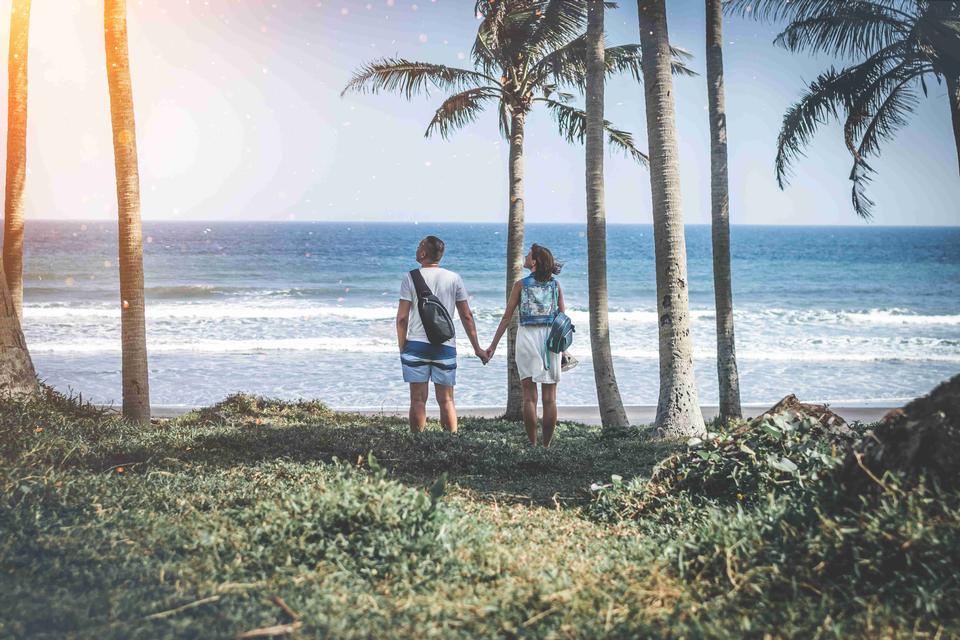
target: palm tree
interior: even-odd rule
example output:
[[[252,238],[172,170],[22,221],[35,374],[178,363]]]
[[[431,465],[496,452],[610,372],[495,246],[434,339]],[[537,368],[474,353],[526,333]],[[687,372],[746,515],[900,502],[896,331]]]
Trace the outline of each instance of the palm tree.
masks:
[[[586,0],[478,0],[475,9],[481,23],[472,49],[473,70],[385,57],[368,64],[358,71],[342,93],[397,91],[409,99],[418,94],[429,94],[430,87],[452,93],[438,108],[426,131],[426,137],[438,132],[445,139],[454,131],[474,121],[487,106],[496,105],[501,134],[509,140],[509,189],[506,285],[507,295],[522,271],[524,220],[523,174],[524,130],[527,117],[536,103],[544,104],[554,116],[561,134],[570,141],[584,142],[586,127],[586,112],[569,104],[574,97],[564,89],[585,90],[587,47],[583,30],[586,17]],[[628,72],[640,80],[640,45],[623,45],[606,49],[604,60],[607,74]],[[519,380],[514,362],[516,326],[515,322],[508,334],[508,398],[506,418],[519,419],[521,411]],[[631,135],[604,121],[610,144],[626,152],[639,162],[646,163],[646,157],[635,146]],[[675,73],[690,73],[682,63],[683,52],[673,50],[671,59]]]
[[[13,301],[6,283],[5,275],[0,263],[0,395],[32,393],[36,388],[37,383],[35,371],[27,348]]]
[[[706,61],[711,143],[711,184],[713,268],[716,312],[717,360],[720,418],[723,423],[742,416],[735,348],[730,247],[726,114],[725,113],[722,48],[722,11],[721,0],[705,0],[706,16]]]
[[[554,116],[561,134],[570,142],[584,142],[586,127],[586,112],[569,104],[574,97],[564,89],[585,90],[587,49],[583,31],[586,15],[585,0],[478,0],[474,11],[481,20],[472,50],[473,70],[392,58],[382,58],[366,65],[357,72],[342,93],[394,91],[410,99],[417,94],[429,94],[430,88],[453,93],[443,101],[426,129],[427,138],[437,132],[444,138],[476,119],[487,106],[496,105],[501,134],[509,140],[509,187],[506,286],[507,295],[522,271],[524,222],[523,169],[525,120],[535,104],[544,104]],[[605,49],[605,63],[607,74],[627,72],[640,79],[640,45],[631,44]],[[519,420],[521,413],[521,391],[514,361],[516,322],[508,333],[508,397],[506,418]],[[610,144],[622,150],[643,164],[647,157],[635,147],[632,136],[604,121]],[[685,52],[672,50],[672,60],[675,73],[690,73],[682,63]]]
[[[859,216],[870,217],[874,203],[865,193],[874,172],[866,159],[879,154],[881,142],[891,140],[898,129],[905,125],[919,102],[918,88],[927,96],[929,80],[945,81],[951,110],[954,134],[960,166],[960,2],[940,0],[731,0],[729,7],[736,13],[760,19],[789,20],[788,26],[773,41],[788,50],[830,54],[860,61],[839,70],[832,67],[808,85],[805,95],[786,112],[778,141],[776,174],[781,189],[786,185],[791,163],[799,157],[819,126],[834,118],[843,120],[845,143],[853,158],[851,174],[853,208]]]
[[[604,193],[604,86],[605,66],[604,15],[605,8],[603,0],[588,0],[586,91],[586,134],[585,147],[589,312],[592,360],[602,427],[625,426],[629,424],[619,391],[613,365],[609,334],[608,299],[606,264],[606,227]]]
[[[649,149],[656,270],[659,340],[660,389],[656,420],[657,432],[664,437],[680,437],[704,434],[705,426],[699,405],[693,362],[693,345],[690,329],[685,242],[680,195],[679,165],[670,61],[670,49],[664,0],[638,0],[639,23],[642,52],[642,67]]]
[[[30,0],[14,0],[11,5],[8,65],[8,125],[3,254],[2,261],[15,314],[22,319],[22,276],[24,208],[23,196],[26,173],[27,82],[27,62],[30,15]]]
[[[122,372],[123,417],[136,422],[149,423],[150,415],[144,300],[143,254],[138,169],[132,89],[129,64],[126,18],[126,0],[105,0],[104,11],[106,61],[110,100],[118,202],[119,236],[119,263],[121,310]]]

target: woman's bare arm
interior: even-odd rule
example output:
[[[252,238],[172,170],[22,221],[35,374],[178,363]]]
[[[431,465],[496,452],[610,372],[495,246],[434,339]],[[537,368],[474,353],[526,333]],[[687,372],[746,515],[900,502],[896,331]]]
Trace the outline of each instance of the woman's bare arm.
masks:
[[[520,281],[517,281],[512,288],[505,310],[490,346],[487,350],[488,357],[492,357],[500,340],[511,322],[514,313],[519,303],[520,293],[522,286]]]

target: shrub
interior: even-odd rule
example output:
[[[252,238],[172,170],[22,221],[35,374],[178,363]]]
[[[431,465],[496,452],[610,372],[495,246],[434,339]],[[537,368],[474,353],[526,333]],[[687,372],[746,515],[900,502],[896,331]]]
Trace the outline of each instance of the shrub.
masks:
[[[739,425],[727,431],[709,434],[705,439],[691,438],[685,450],[668,457],[656,466],[650,479],[636,478],[628,482],[615,475],[607,485],[594,485],[595,497],[590,509],[592,517],[608,522],[629,522],[664,508],[677,508],[680,496],[695,504],[751,505],[767,500],[768,496],[802,492],[841,463],[845,443],[827,434],[816,419],[789,412],[760,420],[754,425]]]

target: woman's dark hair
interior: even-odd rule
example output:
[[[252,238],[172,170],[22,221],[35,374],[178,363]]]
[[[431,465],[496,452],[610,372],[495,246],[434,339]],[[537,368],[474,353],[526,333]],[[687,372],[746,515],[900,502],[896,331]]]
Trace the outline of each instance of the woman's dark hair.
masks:
[[[531,247],[531,256],[536,264],[534,274],[535,279],[540,282],[548,282],[554,275],[558,275],[561,271],[563,266],[561,262],[556,261],[551,251],[548,248],[534,243]]]

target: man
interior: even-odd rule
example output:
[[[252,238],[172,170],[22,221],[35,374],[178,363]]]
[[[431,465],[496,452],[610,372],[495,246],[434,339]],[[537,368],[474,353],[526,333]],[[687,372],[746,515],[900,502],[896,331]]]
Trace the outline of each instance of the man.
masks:
[[[429,383],[433,381],[440,412],[441,425],[449,432],[457,433],[457,418],[454,400],[454,388],[456,381],[457,358],[455,337],[443,344],[435,345],[430,343],[422,323],[417,305],[417,291],[411,276],[408,272],[402,281],[396,322],[398,343],[404,380],[410,387],[410,402],[409,417],[411,432],[422,432],[425,427]],[[455,308],[476,354],[485,365],[488,360],[478,341],[474,319],[468,303],[468,295],[461,277],[456,273],[439,267],[445,248],[442,240],[434,236],[428,236],[419,243],[416,253],[416,261],[421,265],[419,270],[432,293],[439,298],[452,319]]]

